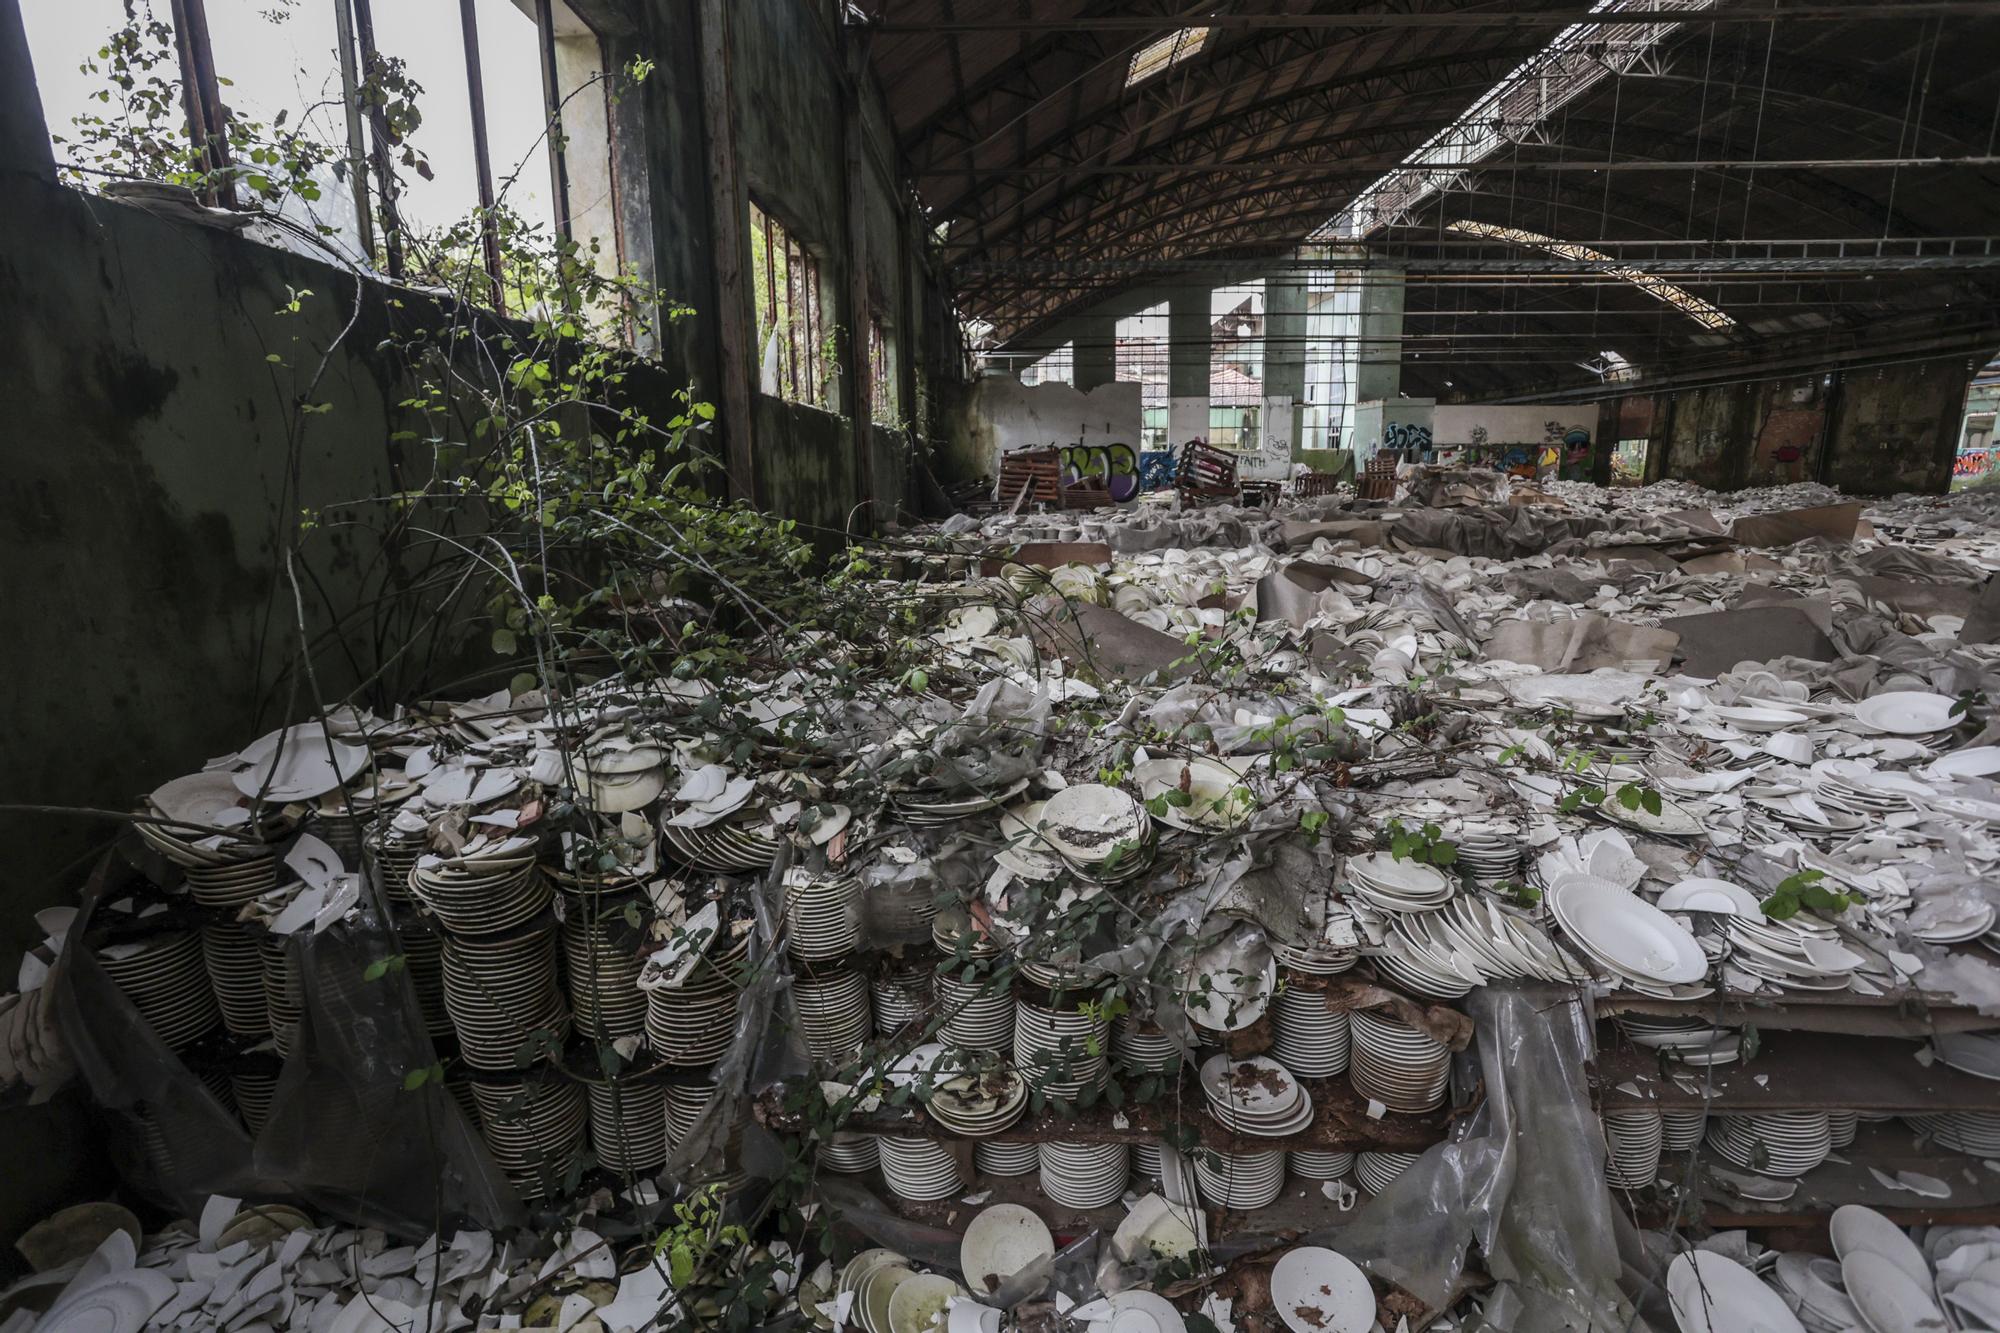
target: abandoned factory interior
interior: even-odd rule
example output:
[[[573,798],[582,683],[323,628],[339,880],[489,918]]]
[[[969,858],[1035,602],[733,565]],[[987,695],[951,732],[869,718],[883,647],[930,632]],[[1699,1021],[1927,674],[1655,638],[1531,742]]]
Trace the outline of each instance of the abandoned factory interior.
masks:
[[[2000,0],[0,0],[0,676],[0,1333],[2000,1333]]]

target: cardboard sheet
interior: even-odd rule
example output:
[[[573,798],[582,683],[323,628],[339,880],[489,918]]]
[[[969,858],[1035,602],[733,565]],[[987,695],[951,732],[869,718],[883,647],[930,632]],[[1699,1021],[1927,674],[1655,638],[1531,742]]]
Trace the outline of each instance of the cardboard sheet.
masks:
[[[1517,620],[1501,620],[1485,646],[1487,656],[1534,665],[1549,673],[1584,672],[1603,667],[1641,669],[1639,663],[1663,672],[1670,664],[1679,637],[1672,631],[1634,625],[1595,614],[1590,614],[1550,623]]]
[[[1072,668],[1136,681],[1158,671],[1161,680],[1178,680],[1192,673],[1194,666],[1187,660],[1196,651],[1180,639],[1140,624],[1114,610],[1089,603],[1058,603],[1045,619],[1038,621],[1032,634],[1042,651],[1058,653]]]
[[[1080,564],[1108,568],[1112,559],[1111,546],[1100,542],[1028,542],[1021,545],[1013,557],[987,557],[981,561],[981,574],[989,577],[999,573],[1005,565],[1012,563],[1051,569],[1070,564]]]
[[[1372,583],[1362,574],[1342,567],[1301,560],[1264,577],[1256,586],[1257,617],[1260,622],[1283,619],[1296,628],[1303,628],[1316,610],[1319,594],[1330,588],[1342,588],[1357,596],[1365,596]]]
[[[1862,508],[1860,501],[1835,505],[1798,509],[1740,518],[1731,526],[1730,535],[1744,545],[1764,547],[1784,546],[1818,537],[1844,543],[1854,539]]]
[[[1763,662],[1789,656],[1829,662],[1839,656],[1836,647],[1802,606],[1778,604],[1662,620],[1661,627],[1678,633],[1684,671],[1691,676],[1713,678],[1746,661]]]

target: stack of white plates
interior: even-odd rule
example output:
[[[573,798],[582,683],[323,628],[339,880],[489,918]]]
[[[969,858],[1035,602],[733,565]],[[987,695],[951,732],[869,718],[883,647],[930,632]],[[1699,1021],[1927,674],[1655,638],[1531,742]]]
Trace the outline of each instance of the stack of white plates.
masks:
[[[1964,1112],[1960,1111],[1929,1115],[1913,1115],[1905,1118],[1911,1126],[1933,1138],[1938,1144],[1953,1151],[1980,1157],[2000,1159],[2000,1112]],[[1853,1131],[1851,1127],[1848,1131],[1850,1143]]]
[[[1273,1010],[1274,1043],[1271,1052],[1288,1070],[1303,1077],[1327,1077],[1345,1072],[1349,1064],[1350,1041],[1347,1011],[1328,1009],[1324,993],[1289,979],[1275,999]]]
[[[901,822],[914,826],[938,826],[954,824],[968,816],[997,808],[1026,791],[1030,780],[1024,778],[986,792],[969,787],[950,792],[936,790],[914,791],[892,795],[891,808]]]
[[[1602,1119],[1607,1148],[1606,1179],[1613,1187],[1633,1190],[1650,1188],[1657,1179],[1664,1140],[1662,1115],[1656,1108],[1604,1111]]]
[[[984,1138],[1001,1132],[1019,1120],[1027,1105],[1030,1096],[1026,1082],[1010,1069],[990,1073],[962,1075],[946,1079],[936,1086],[924,1107],[933,1121],[961,1137]]]
[[[1371,1197],[1383,1194],[1393,1181],[1418,1160],[1419,1154],[1362,1152],[1356,1155],[1354,1171],[1356,1180]]]
[[[277,1070],[239,1070],[229,1075],[229,1082],[235,1103],[245,1124],[253,1136],[260,1134],[268,1118],[271,1104],[279,1077]]]
[[[394,901],[411,904],[410,878],[417,861],[428,852],[428,834],[421,817],[411,813],[400,820],[394,815],[384,815],[369,828],[362,845],[364,867],[373,875],[379,875],[385,893]]]
[[[1159,1141],[1148,1140],[1131,1143],[1129,1146],[1133,1173],[1157,1180],[1162,1176],[1162,1145]]]
[[[599,1079],[587,1085],[591,1142],[602,1166],[614,1172],[644,1174],[656,1171],[664,1162],[668,1148],[666,1132],[666,1086],[657,1080],[631,1079],[615,1081]]]
[[[1269,1206],[1284,1188],[1287,1154],[1280,1150],[1258,1153],[1236,1154],[1199,1152],[1193,1155],[1194,1172],[1201,1197],[1215,1207],[1239,1210],[1257,1209]]]
[[[1292,1173],[1304,1178],[1324,1181],[1342,1179],[1353,1169],[1357,1155],[1351,1152],[1315,1151],[1294,1151],[1289,1154],[1289,1166]]]
[[[866,978],[859,972],[845,971],[823,976],[800,975],[794,980],[793,991],[806,1048],[814,1060],[837,1062],[849,1055],[872,1034],[873,1024]]]
[[[1360,957],[1359,932],[1355,925],[1353,912],[1345,904],[1330,902],[1327,906],[1328,919],[1323,937],[1297,948],[1273,937],[1269,943],[1276,962],[1293,972],[1311,976],[1334,975],[1351,969]]]
[[[135,942],[105,946],[97,954],[105,973],[121,990],[167,1046],[177,1049],[212,1031],[222,1016],[205,970],[202,937],[192,932],[178,931]]]
[[[1247,925],[1234,927],[1195,953],[1182,970],[1182,1005],[1200,1035],[1237,1032],[1254,1025],[1267,1011],[1276,988],[1277,964],[1261,930]]]
[[[498,1164],[523,1197],[534,1198],[561,1192],[567,1185],[566,1176],[582,1149],[589,1114],[582,1086],[561,1077],[481,1080],[471,1085],[483,1135]]]
[[[1113,1056],[1123,1072],[1137,1075],[1178,1073],[1182,1060],[1180,1052],[1169,1035],[1150,1024],[1143,1024],[1134,1016],[1127,1014],[1119,1018],[1113,1030]]]
[[[1852,975],[1869,964],[1870,959],[1841,943],[1837,926],[1805,912],[1786,920],[1775,920],[1760,915],[1723,917],[1721,925],[1730,945],[1730,965],[1751,975],[1795,990],[1846,990]]]
[[[669,1082],[666,1088],[665,1120],[667,1140],[670,1147],[678,1147],[685,1139],[699,1117],[715,1099],[717,1092],[716,1084],[703,1082]]]
[[[190,894],[197,903],[214,908],[238,908],[277,887],[278,859],[275,852],[261,852],[223,864],[197,863],[184,864],[183,870]]]
[[[955,1194],[963,1186],[954,1157],[942,1144],[927,1138],[907,1138],[885,1135],[878,1138],[880,1166],[889,1188],[897,1197],[912,1201],[933,1201]]]
[[[533,845],[502,859],[457,859],[450,861],[427,855],[412,868],[409,882],[412,895],[432,912],[447,930],[456,935],[488,935],[503,932],[533,919],[548,907],[554,895],[549,883],[536,869]]]
[[[1858,1112],[1850,1111],[1829,1111],[1829,1124],[1832,1147],[1837,1150],[1851,1146],[1856,1136],[1860,1118]]]
[[[858,1174],[876,1168],[879,1162],[876,1135],[848,1131],[835,1131],[829,1139],[818,1146],[817,1161],[828,1170],[842,1174]]]
[[[1673,1057],[1693,1056],[1693,1063],[1723,1063],[1700,1058],[1721,1044],[1735,1041],[1740,1052],[1740,1033],[1734,1029],[1713,1026],[1700,1018],[1629,1013],[1619,1015],[1616,1020],[1622,1031],[1637,1046],[1664,1052]]]
[[[861,935],[861,883],[855,876],[841,873],[819,874],[796,867],[787,871],[785,909],[789,951],[793,957],[808,962],[823,962],[841,957],[859,946]]]
[[[964,978],[965,966],[946,962],[939,965],[932,983],[939,1017],[945,1021],[940,1033],[943,1040],[965,1048],[997,1051],[1011,1048],[1016,1004],[1008,982],[988,972],[979,972],[969,981]]]
[[[1432,1111],[1443,1104],[1449,1085],[1450,1053],[1445,1044],[1409,1025],[1372,1011],[1357,1010],[1350,1012],[1351,1052],[1349,1076],[1355,1091],[1396,1111],[1416,1113]]]
[[[1482,981],[1507,978],[1568,982],[1588,979],[1588,972],[1558,950],[1541,927],[1522,913],[1485,898],[1460,895],[1438,911],[1419,915],[1403,914],[1389,918],[1398,940],[1416,946],[1433,971],[1478,984]]]
[[[1662,1110],[1662,1147],[1665,1152],[1683,1153],[1690,1150],[1700,1143],[1705,1133],[1708,1115],[1705,1109],[1691,1110]]]
[[[917,943],[931,932],[940,912],[933,883],[928,878],[888,880],[871,886],[863,899],[864,936],[879,944]]]
[[[571,899],[566,905],[561,931],[566,988],[576,1028],[593,1038],[615,1039],[644,1033],[647,1001],[637,984],[644,960],[635,949],[634,933],[624,922],[622,906]]]
[[[1516,823],[1503,820],[1467,820],[1447,832],[1457,851],[1454,869],[1464,874],[1480,885],[1488,885],[1518,877],[1524,850],[1524,832]]]
[[[206,924],[200,929],[203,960],[226,1030],[234,1036],[255,1037],[270,1033],[269,1012],[265,1001],[259,938],[248,926],[234,921]]]
[[[1812,799],[1823,808],[1844,812],[1871,821],[1910,812],[1937,796],[1937,789],[1906,773],[1879,770],[1852,758],[1829,758],[1816,761],[1811,768]]]
[[[1374,907],[1386,912],[1420,912],[1437,910],[1454,896],[1457,887],[1449,875],[1428,864],[1412,860],[1397,860],[1387,851],[1348,858],[1343,874],[1348,889]]]
[[[1013,1037],[1013,1061],[1016,1069],[1027,1079],[1031,1087],[1053,1097],[1072,1099],[1085,1088],[1101,1088],[1108,1074],[1108,1020],[1096,1012],[1055,1011],[1018,998]]]
[[[1800,1252],[1787,1252],[1778,1255],[1770,1276],[1771,1284],[1783,1295],[1809,1333],[1841,1333],[1867,1327],[1866,1321],[1846,1293],[1839,1261],[1823,1256]]]
[[[1174,828],[1205,834],[1225,833],[1244,824],[1258,806],[1244,771],[1215,759],[1196,757],[1151,759],[1133,768],[1131,778],[1139,786],[1141,799],[1149,804],[1162,797],[1167,797],[1160,819]]]
[[[1831,1151],[1831,1132],[1825,1111],[1791,1111],[1751,1115],[1711,1114],[1707,1137],[1707,1143],[1732,1164],[1747,1170],[1773,1177],[1798,1177],[1822,1163]]]
[[[1084,1209],[1108,1206],[1123,1196],[1129,1177],[1129,1153],[1125,1143],[1084,1143],[1046,1142],[1038,1145],[1041,1189],[1048,1198],[1067,1207]]]
[[[1459,999],[1487,978],[1467,956],[1430,945],[1426,932],[1406,930],[1403,924],[1410,918],[1391,916],[1384,944],[1366,951],[1379,976],[1416,996],[1442,1000]]]
[[[290,1056],[303,1013],[303,986],[299,975],[296,956],[289,946],[291,937],[267,934],[258,942],[262,961],[264,994],[275,1051],[281,1056]]]
[[[1046,802],[1029,802],[1003,812],[1000,818],[1000,833],[1007,843],[995,855],[995,863],[1023,880],[1041,882],[1053,879],[1062,872],[1063,860],[1039,829]]]
[[[1314,1107],[1304,1088],[1284,1065],[1263,1055],[1232,1062],[1226,1054],[1215,1055],[1202,1065],[1199,1080],[1208,1100],[1210,1113],[1234,1134],[1257,1137],[1284,1137],[1303,1131],[1314,1119]]]
[[[1076,784],[1059,792],[1047,801],[1041,813],[1040,830],[1048,845],[1079,873],[1105,882],[1121,882],[1143,873],[1151,863],[1157,842],[1147,809],[1128,793],[1102,784]]]
[[[929,987],[933,975],[931,969],[917,965],[885,969],[877,974],[870,985],[876,1035],[893,1036],[929,1009],[931,999]]]
[[[982,1175],[1011,1177],[1024,1175],[1036,1170],[1039,1164],[1038,1144],[1031,1142],[981,1142],[975,1146],[975,1165]]]
[[[706,1065],[720,1058],[734,1038],[741,993],[733,978],[747,952],[747,940],[721,957],[704,961],[677,987],[660,987],[647,991],[646,1033],[648,1046],[666,1062],[678,1066]]]
[[[760,812],[749,817],[733,819],[704,827],[685,827],[669,822],[662,822],[661,833],[667,846],[681,862],[695,869],[720,874],[738,874],[768,870],[779,850],[780,842],[771,826]]]
[[[1574,875],[1562,879],[1548,889],[1543,900],[1565,934],[1587,958],[1615,979],[1639,989],[1686,985],[1702,981],[1710,963],[1695,938],[1670,916],[1611,882],[1586,875]]]
[[[445,1006],[459,1037],[463,1061],[476,1070],[514,1070],[541,1058],[567,1034],[570,1019],[557,984],[557,955],[553,921],[545,921],[513,934],[490,938],[448,938],[443,949]],[[523,1047],[537,1042],[539,1050],[525,1055]]]
[[[961,962],[995,956],[1000,950],[993,937],[975,923],[963,908],[955,906],[936,910],[930,921],[931,938],[938,951],[947,958]]]
[[[1684,1333],[1801,1333],[1801,1325],[1781,1294],[1764,1284],[1753,1271],[1718,1253],[1693,1249],[1677,1256],[1668,1267],[1666,1283],[1673,1319]]]
[[[425,919],[415,918],[399,924],[398,933],[405,960],[405,970],[419,1005],[427,1033],[434,1038],[453,1034],[454,1030],[444,1003],[443,962],[442,954],[443,934]]]

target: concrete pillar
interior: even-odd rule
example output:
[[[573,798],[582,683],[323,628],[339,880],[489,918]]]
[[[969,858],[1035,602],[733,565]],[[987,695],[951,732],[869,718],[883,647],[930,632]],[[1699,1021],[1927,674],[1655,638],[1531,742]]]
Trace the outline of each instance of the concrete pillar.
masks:
[[[1405,298],[1404,272],[1394,269],[1370,269],[1363,271],[1363,287],[1360,295],[1358,328],[1360,343],[1357,362],[1354,398],[1357,402],[1395,399],[1399,394]]]
[[[18,0],[0,0],[0,168],[52,182],[55,178],[53,158]]]
[[[1305,342],[1307,297],[1306,280],[1302,274],[1267,279],[1265,292],[1266,338],[1264,361],[1264,394],[1267,400],[1279,398],[1289,399],[1289,421],[1264,424],[1266,440],[1282,439],[1295,448],[1299,440],[1307,359]]]
[[[1192,438],[1208,436],[1208,406],[1212,351],[1211,290],[1205,286],[1176,289],[1169,296],[1169,419],[1168,446],[1176,448]]]
[[[1074,386],[1084,392],[1117,380],[1116,355],[1116,318],[1104,315],[1089,315],[1070,322],[1073,329]]]

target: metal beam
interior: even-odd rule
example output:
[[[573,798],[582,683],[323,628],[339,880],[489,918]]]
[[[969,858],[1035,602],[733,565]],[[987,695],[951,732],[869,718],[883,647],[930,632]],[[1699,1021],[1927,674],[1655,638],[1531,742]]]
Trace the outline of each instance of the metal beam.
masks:
[[[1549,29],[1579,25],[1610,27],[1670,22],[1767,25],[1775,21],[1852,22],[1857,21],[2000,16],[2000,3],[1995,0],[1901,0],[1895,3],[1813,3],[1774,8],[1715,9],[1698,11],[1630,9],[1593,13],[1587,8],[1556,10],[1255,14],[1219,12],[1201,16],[1200,25],[1214,28],[1264,30],[1448,28],[1455,29]],[[1024,31],[1140,32],[1165,33],[1180,25],[1175,20],[1143,16],[1048,15],[1011,19],[1002,18],[920,22],[870,21],[870,30],[881,35],[936,35],[946,33],[1010,33]]]
[[[754,361],[746,348],[748,327],[754,316],[751,296],[744,280],[742,255],[748,231],[748,200],[736,158],[728,14],[732,7],[728,0],[699,0],[696,13],[702,117],[708,177],[709,221],[718,299],[714,319],[719,356],[720,412],[730,498],[758,502],[751,392]]]
[[[2000,166],[2000,155],[1953,157],[1744,159],[1581,161],[1487,160],[1439,170],[1503,170],[1592,173],[1611,171],[1775,170],[1886,169]],[[1295,174],[1336,170],[1339,174],[1397,169],[1411,165],[1406,155],[1303,163],[1270,159],[1221,160],[1151,163],[1105,163],[1089,165],[1007,166],[977,170],[976,175],[987,176],[1084,177],[1103,174],[1134,175],[1175,175],[1193,173]],[[961,177],[964,170],[930,170],[913,173],[920,177]]]

